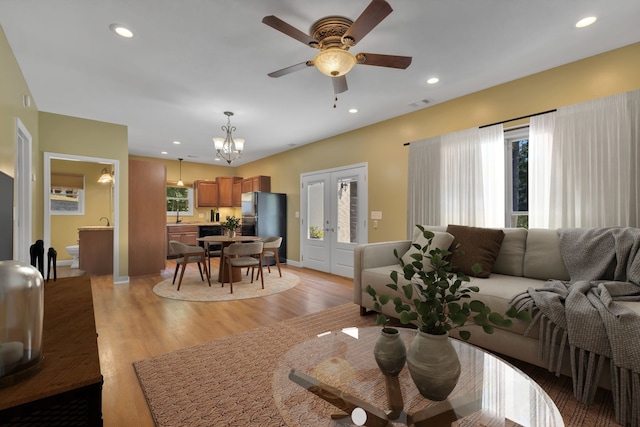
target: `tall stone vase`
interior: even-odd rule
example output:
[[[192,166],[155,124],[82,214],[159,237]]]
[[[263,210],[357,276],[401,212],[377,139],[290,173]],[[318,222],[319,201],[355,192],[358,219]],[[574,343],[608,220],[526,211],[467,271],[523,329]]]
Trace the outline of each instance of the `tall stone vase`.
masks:
[[[384,375],[394,377],[399,375],[405,364],[406,358],[406,348],[398,330],[394,328],[387,327],[382,329],[374,347],[374,357],[379,367]]]
[[[460,375],[461,367],[458,356],[449,339],[449,335],[433,335],[418,331],[407,352],[407,364],[410,375],[422,396],[432,401],[441,401],[446,399],[456,386]]]

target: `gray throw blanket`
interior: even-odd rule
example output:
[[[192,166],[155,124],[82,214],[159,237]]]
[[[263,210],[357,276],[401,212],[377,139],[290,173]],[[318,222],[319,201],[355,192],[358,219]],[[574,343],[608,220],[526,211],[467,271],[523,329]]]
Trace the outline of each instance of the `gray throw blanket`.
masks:
[[[517,295],[511,302],[517,309],[530,311],[534,319],[525,333],[526,336],[535,324],[540,323],[539,342],[539,355],[551,371],[559,375],[562,365],[565,346],[569,344],[572,377],[575,397],[585,404],[592,403],[606,359],[610,360],[613,397],[617,422],[635,427],[640,426],[640,316],[616,301],[640,301],[640,229],[630,228],[595,228],[591,229],[558,229],[562,257],[570,276],[570,283],[551,279],[540,289],[530,288],[527,292]]]

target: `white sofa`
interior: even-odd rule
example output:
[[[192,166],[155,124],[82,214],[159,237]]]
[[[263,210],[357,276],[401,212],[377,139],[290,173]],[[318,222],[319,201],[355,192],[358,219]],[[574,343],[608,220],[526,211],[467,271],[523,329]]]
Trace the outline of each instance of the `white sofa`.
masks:
[[[569,280],[569,274],[561,257],[559,245],[559,238],[556,230],[542,229],[505,228],[503,241],[489,278],[472,278],[471,282],[481,290],[478,294],[473,294],[472,298],[481,300],[494,311],[503,313],[509,308],[509,302],[516,294],[526,291],[529,287],[540,288],[547,279]],[[389,275],[394,268],[401,272],[400,265],[394,255],[395,248],[400,256],[409,249],[412,241],[403,240],[359,245],[354,250],[354,302],[360,306],[362,315],[373,309],[373,299],[366,291],[367,286],[371,285],[379,295],[394,292],[385,286],[392,282]],[[512,357],[539,366],[546,367],[538,355],[538,324],[533,328],[529,336],[523,336],[529,323],[516,320],[511,328],[496,328],[493,334],[485,334],[481,328],[473,326],[467,328],[472,334],[468,342],[497,353]],[[382,307],[382,312],[389,317],[398,317],[391,302]],[[599,384],[606,388],[610,388],[609,370],[607,367]],[[640,315],[640,302],[620,302],[632,309]],[[425,226],[430,231],[446,231],[447,227]],[[569,363],[565,360],[563,373],[570,376]]]

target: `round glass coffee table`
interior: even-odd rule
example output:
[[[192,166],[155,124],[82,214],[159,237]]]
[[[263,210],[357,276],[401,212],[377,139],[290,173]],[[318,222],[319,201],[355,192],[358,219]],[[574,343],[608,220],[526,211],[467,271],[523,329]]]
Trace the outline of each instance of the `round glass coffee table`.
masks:
[[[506,362],[476,347],[457,340],[452,340],[461,362],[462,370],[458,384],[447,400],[440,402],[431,401],[422,397],[410,378],[406,365],[397,379],[385,377],[377,366],[373,354],[373,347],[380,333],[381,327],[348,328],[319,335],[296,346],[286,353],[279,362],[273,376],[273,392],[276,405],[287,426],[413,426],[417,427],[458,426],[518,426],[563,427],[564,422],[557,408],[549,396],[528,376]],[[398,328],[407,348],[416,333],[414,329]]]

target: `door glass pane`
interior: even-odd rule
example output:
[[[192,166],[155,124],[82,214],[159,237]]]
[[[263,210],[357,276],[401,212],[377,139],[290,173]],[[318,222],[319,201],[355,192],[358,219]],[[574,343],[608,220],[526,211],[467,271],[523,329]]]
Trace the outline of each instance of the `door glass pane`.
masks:
[[[316,183],[310,183],[307,188],[307,197],[308,201],[307,212],[307,224],[309,225],[307,229],[307,239],[324,240],[324,233],[323,229],[324,219],[324,182],[318,182]]]
[[[345,178],[337,180],[337,224],[338,228],[337,239],[338,243],[358,243],[357,231],[358,217],[358,183],[356,179],[352,178]]]

